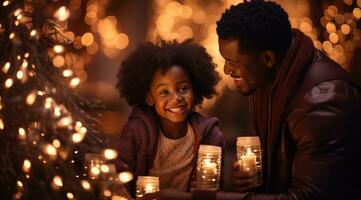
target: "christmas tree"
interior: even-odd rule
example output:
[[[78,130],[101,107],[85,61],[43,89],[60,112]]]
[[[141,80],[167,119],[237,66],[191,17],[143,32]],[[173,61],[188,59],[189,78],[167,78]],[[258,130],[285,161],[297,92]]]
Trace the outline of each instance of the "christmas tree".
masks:
[[[6,0],[1,3],[0,12],[0,114],[0,199],[104,199],[114,197],[121,198],[122,187],[120,183],[128,181],[131,177],[129,173],[122,173],[114,177],[115,167],[106,164],[106,159],[116,159],[116,152],[110,149],[104,149],[106,144],[97,130],[98,123],[97,114],[91,111],[98,110],[102,106],[97,102],[86,99],[75,93],[71,88],[79,84],[80,80],[72,72],[71,66],[64,66],[62,70],[54,66],[58,62],[53,59],[59,54],[70,49],[69,41],[64,35],[60,22],[69,15],[65,7],[60,7],[54,15],[50,15],[44,11],[44,5],[50,2],[23,0],[13,1]],[[94,155],[100,156],[95,166]],[[86,154],[91,156],[84,160]],[[58,5],[62,2],[51,2]],[[118,188],[111,190],[114,185]],[[95,176],[89,176],[90,172]]]

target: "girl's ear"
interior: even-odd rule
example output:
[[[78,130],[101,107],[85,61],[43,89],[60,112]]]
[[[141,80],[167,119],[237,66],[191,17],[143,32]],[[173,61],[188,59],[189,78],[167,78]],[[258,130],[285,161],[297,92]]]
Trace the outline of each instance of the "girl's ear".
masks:
[[[154,103],[153,99],[149,93],[146,95],[146,97],[145,102],[146,100],[147,105],[152,106],[154,105]]]

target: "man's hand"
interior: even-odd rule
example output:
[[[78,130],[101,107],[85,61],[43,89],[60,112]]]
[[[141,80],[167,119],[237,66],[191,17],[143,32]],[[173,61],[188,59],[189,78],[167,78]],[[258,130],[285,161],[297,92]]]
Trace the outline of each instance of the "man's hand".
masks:
[[[188,200],[192,199],[192,193],[182,192],[172,188],[168,188],[170,189],[163,189],[158,192],[154,193],[150,193],[146,194],[141,198],[138,199],[145,200]]]
[[[253,176],[253,174],[249,171],[247,171],[243,169],[239,165],[237,161],[233,164],[232,178],[232,182],[234,189],[238,192],[245,192],[252,188],[252,185],[254,181]]]

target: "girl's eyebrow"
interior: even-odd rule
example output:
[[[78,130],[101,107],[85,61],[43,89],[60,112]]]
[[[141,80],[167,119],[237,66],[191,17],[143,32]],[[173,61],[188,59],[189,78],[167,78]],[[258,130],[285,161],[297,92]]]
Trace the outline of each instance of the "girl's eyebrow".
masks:
[[[160,83],[156,85],[156,89],[160,88],[158,87],[169,85],[166,83]]]

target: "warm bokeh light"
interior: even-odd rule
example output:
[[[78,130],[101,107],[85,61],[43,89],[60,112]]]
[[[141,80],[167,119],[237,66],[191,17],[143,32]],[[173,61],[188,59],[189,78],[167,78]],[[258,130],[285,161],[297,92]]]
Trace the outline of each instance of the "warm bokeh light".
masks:
[[[54,16],[56,18],[60,21],[64,21],[67,20],[70,15],[70,13],[68,9],[64,6],[62,6],[57,10],[55,11]]]
[[[88,33],[86,33],[81,37],[81,41],[84,46],[88,46],[87,47],[92,45],[94,41],[94,37],[92,33],[86,32]]]
[[[31,168],[31,164],[30,160],[26,159],[25,159],[23,163],[23,167],[22,168],[24,172],[28,173],[29,172]]]
[[[112,149],[105,149],[104,152],[104,156],[107,160],[111,160],[117,158],[118,155],[116,150]]]
[[[65,62],[65,60],[63,56],[62,55],[58,55],[54,57],[53,61],[53,65],[56,67],[60,67],[64,66]]]
[[[59,45],[54,45],[53,49],[55,53],[63,53],[64,51],[64,47],[63,46],[58,44]]]
[[[119,173],[118,177],[120,182],[123,183],[127,183],[132,180],[133,180],[133,174],[130,172],[123,172]]]
[[[82,187],[86,190],[90,190],[91,188],[91,187],[90,183],[86,180],[82,180],[81,183]]]
[[[36,91],[32,91],[31,94],[30,92],[26,98],[26,104],[30,106],[33,105],[36,99],[37,94]]]

